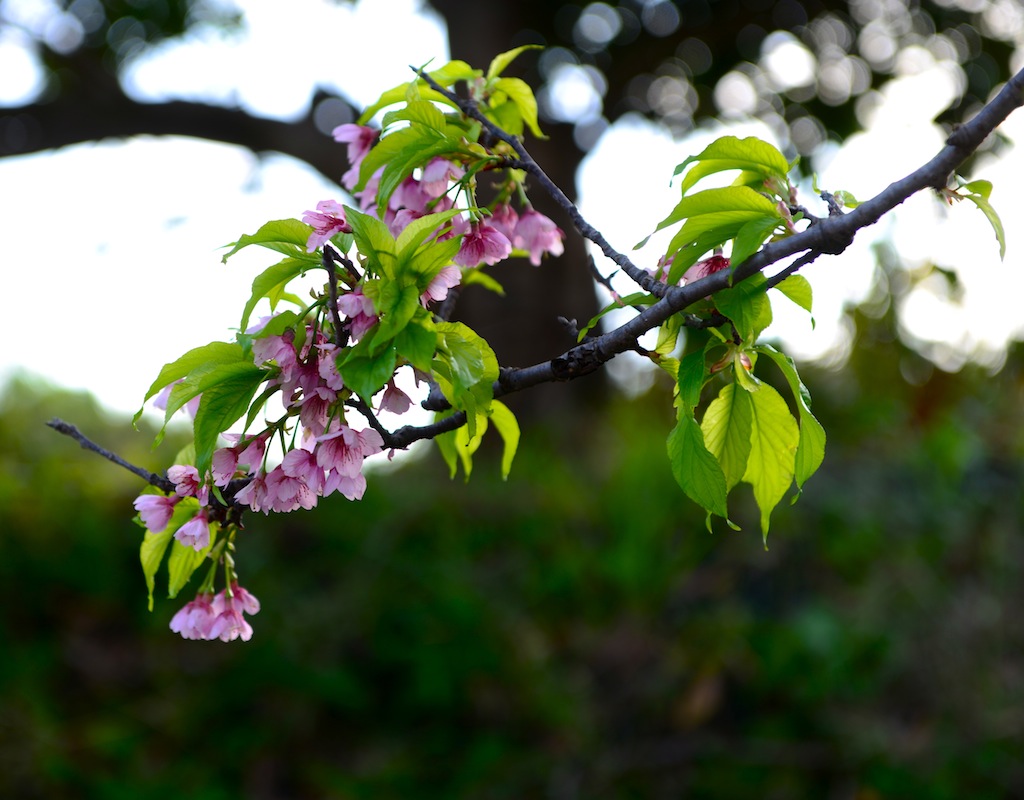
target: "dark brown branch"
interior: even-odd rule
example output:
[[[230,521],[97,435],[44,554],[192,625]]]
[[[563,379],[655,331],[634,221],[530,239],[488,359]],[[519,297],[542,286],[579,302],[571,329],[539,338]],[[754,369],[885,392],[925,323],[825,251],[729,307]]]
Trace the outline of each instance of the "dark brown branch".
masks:
[[[74,439],[84,449],[92,451],[138,476],[150,484],[168,493],[175,491],[175,485],[164,476],[159,475],[132,464],[114,453],[109,451],[93,442],[85,436],[73,425],[59,418],[55,418],[46,423],[50,427],[59,432]]]

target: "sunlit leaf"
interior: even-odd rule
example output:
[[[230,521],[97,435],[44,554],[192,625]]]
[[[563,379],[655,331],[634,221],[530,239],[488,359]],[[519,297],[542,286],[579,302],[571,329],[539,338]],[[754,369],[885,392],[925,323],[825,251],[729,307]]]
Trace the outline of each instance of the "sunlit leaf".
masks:
[[[736,392],[751,399],[752,416],[751,445],[746,468],[742,480],[752,485],[755,499],[761,512],[761,529],[766,544],[772,511],[793,483],[795,468],[795,459],[800,437],[798,428],[784,400],[770,384],[762,383],[759,390],[753,393]]]

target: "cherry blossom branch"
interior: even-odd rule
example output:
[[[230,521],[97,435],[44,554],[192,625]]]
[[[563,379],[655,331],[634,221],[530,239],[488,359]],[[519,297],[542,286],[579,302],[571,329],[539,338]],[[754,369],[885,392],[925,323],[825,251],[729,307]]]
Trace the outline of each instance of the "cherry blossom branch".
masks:
[[[140,477],[148,483],[169,493],[174,491],[175,485],[165,477],[149,471],[134,465],[112,452],[91,441],[73,425],[59,418],[54,418],[45,424],[60,433],[70,437],[79,443],[82,448],[94,452],[110,461]]]
[[[552,359],[529,367],[504,369],[493,388],[496,397],[527,389],[542,383],[571,380],[593,372],[619,353],[636,348],[638,338],[705,297],[749,278],[784,258],[799,253],[804,254],[776,276],[774,285],[822,255],[843,253],[859,230],[872,225],[915,193],[928,188],[942,189],[957,166],[967,159],[1010,113],[1024,104],[1024,74],[1023,70],[1016,74],[978,114],[951,134],[942,150],[924,165],[849,212],[820,219],[802,232],[768,244],[733,270],[722,270],[680,287],[666,287],[659,300],[616,329],[586,340]],[[502,134],[502,140],[516,148],[515,138],[494,127],[476,108],[442,89],[425,74],[419,73],[437,90],[442,92],[474,119]],[[454,429],[457,425],[435,432],[436,425],[402,428],[400,440],[408,443]],[[459,415],[441,421],[447,423]]]
[[[567,214],[573,222],[580,234],[598,246],[604,255],[616,264],[646,292],[661,297],[667,287],[644,270],[638,267],[625,255],[613,248],[603,235],[586,220],[561,188],[557,186],[531,156],[519,138],[508,133],[489,120],[480,110],[476,102],[470,99],[464,99],[443,87],[423,70],[411,68],[433,89],[455,104],[462,112],[482,125],[492,137],[509,145],[517,155],[519,159],[510,159],[506,162],[509,167],[523,170],[531,174],[544,189]]]

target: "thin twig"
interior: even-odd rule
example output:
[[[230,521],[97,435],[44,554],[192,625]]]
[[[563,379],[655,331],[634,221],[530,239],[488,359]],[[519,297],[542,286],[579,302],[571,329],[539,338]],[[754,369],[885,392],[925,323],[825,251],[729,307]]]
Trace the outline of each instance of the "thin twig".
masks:
[[[45,424],[62,434],[70,437],[77,441],[83,449],[92,451],[138,476],[150,484],[166,492],[173,492],[176,486],[164,476],[159,475],[132,464],[114,453],[91,441],[73,425],[59,418],[53,418]]]
[[[633,264],[629,258],[612,247],[602,234],[587,221],[560,187],[556,185],[532,157],[518,138],[502,130],[484,115],[473,100],[462,98],[441,86],[425,71],[412,68],[433,89],[454,103],[468,116],[480,123],[491,136],[509,145],[518,156],[518,160],[508,159],[508,166],[526,171],[532,175],[544,189],[570,217],[580,234],[597,245],[606,256],[620,267],[635,282],[648,293],[661,297],[666,289],[665,285],[653,278],[649,273]]]
[[[335,261],[339,256],[333,248],[324,244],[322,260],[328,276],[329,309],[334,327],[334,343],[339,350],[345,347],[345,338],[342,331],[342,325],[338,303],[337,277],[335,267]]]

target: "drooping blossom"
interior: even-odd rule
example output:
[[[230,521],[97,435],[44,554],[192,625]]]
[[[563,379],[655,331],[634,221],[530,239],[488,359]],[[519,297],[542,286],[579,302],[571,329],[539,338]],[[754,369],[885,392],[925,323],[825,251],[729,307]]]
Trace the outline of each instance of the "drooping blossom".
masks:
[[[422,305],[426,306],[428,302],[440,302],[447,298],[449,289],[459,285],[461,281],[461,270],[456,266],[450,265],[441,269],[430,282],[420,298]]]
[[[369,127],[348,123],[337,127],[331,132],[336,142],[348,144],[347,155],[351,168],[342,176],[342,184],[351,191],[358,183],[361,162],[367,153],[371,150],[377,139],[379,131]]]
[[[531,208],[527,208],[519,218],[513,239],[515,247],[529,252],[529,261],[535,266],[540,266],[541,258],[544,252],[556,257],[564,252],[563,239],[565,235],[551,219]]]
[[[171,496],[148,494],[136,498],[133,504],[147,530],[153,533],[160,533],[165,529],[173,514],[174,507],[181,498],[176,494]]]
[[[331,408],[337,399],[337,393],[326,386],[319,386],[304,396],[300,406],[300,423],[316,437],[325,432],[330,415]]]
[[[380,403],[379,410],[399,414],[405,413],[412,406],[412,400],[407,394],[396,386],[393,379],[386,384],[383,396]]]
[[[341,295],[338,299],[338,308],[340,312],[349,318],[351,336],[355,340],[359,339],[376,324],[377,318],[372,300],[364,295],[360,288]]]
[[[210,542],[210,531],[206,508],[204,507],[189,521],[183,525],[175,532],[174,536],[181,544],[192,547],[198,552],[209,546]]]
[[[212,602],[214,598],[211,593],[198,593],[194,600],[190,601],[174,615],[170,623],[170,629],[188,640],[205,640],[211,638],[210,632],[218,613],[214,610]]]
[[[268,500],[265,471],[261,468],[245,486],[236,493],[235,499],[239,504],[247,505],[254,511],[268,514],[271,509]]]
[[[312,448],[297,447],[288,452],[285,456],[280,466],[286,476],[297,479],[303,483],[316,495],[322,494],[325,477],[324,469],[318,463]]]
[[[515,235],[515,231],[519,220],[519,216],[509,203],[500,203],[495,206],[492,214],[489,219],[490,224],[512,241]]]
[[[200,482],[198,472],[195,466],[189,465],[174,465],[167,469],[167,477],[175,486],[176,494],[180,497],[192,496],[197,498],[201,506],[207,506],[209,489],[205,481]]]
[[[278,379],[281,384],[290,382],[293,378],[293,372],[298,368],[298,355],[293,344],[294,338],[294,332],[288,329],[284,335],[276,335],[261,337],[253,340],[252,344],[253,360],[256,366],[263,367],[268,364],[276,364],[280,369],[281,373]]]
[[[340,423],[334,430],[317,438],[319,444],[316,451],[318,464],[326,470],[334,470],[344,475],[354,476],[360,472],[364,460],[367,456],[383,451],[383,440],[378,432],[370,428],[358,431]]]
[[[482,263],[492,265],[509,257],[512,250],[512,244],[508,238],[494,227],[486,222],[475,222],[469,224],[469,229],[463,237],[460,248],[454,259],[455,263],[467,267],[477,267]]]
[[[336,471],[331,471],[326,479],[324,490],[324,496],[328,496],[336,491],[340,493],[350,501],[361,500],[366,488],[366,480],[363,474],[359,473],[354,476],[344,475]]]
[[[265,433],[255,437],[247,437],[243,440],[240,434],[226,434],[224,436],[237,442],[234,446],[216,449],[213,453],[211,471],[213,478],[214,485],[224,487],[234,478],[240,469],[247,474],[251,474],[259,467],[262,462],[269,434]]]
[[[428,196],[436,198],[445,194],[448,190],[450,182],[459,180],[465,175],[465,170],[459,165],[441,157],[434,157],[422,170],[421,188]]]
[[[223,590],[214,597],[211,603],[212,610],[215,616],[210,625],[205,639],[219,639],[226,642],[239,638],[249,642],[253,633],[252,627],[244,617],[245,613],[253,615],[259,612],[260,606],[258,599],[234,581],[229,589]]]
[[[318,364],[318,373],[323,380],[326,386],[336,392],[341,391],[344,387],[343,381],[340,374],[337,369],[335,354],[337,347],[335,344],[328,342],[316,345],[319,351]]]
[[[312,252],[322,246],[336,234],[341,233],[351,233],[352,229],[345,219],[344,210],[340,204],[332,200],[325,200],[318,203],[316,211],[306,211],[301,221],[312,226],[313,230],[307,241],[307,252]]]
[[[287,513],[302,508],[309,510],[317,505],[317,494],[303,479],[291,476],[286,473],[281,465],[270,471],[266,477],[266,491],[267,503],[269,510],[281,513]]]
[[[434,196],[425,191],[425,188],[421,182],[410,176],[403,180],[394,191],[388,201],[389,208],[394,211],[405,209],[423,214],[427,212],[429,203]]]

